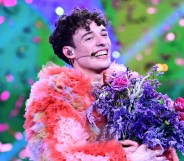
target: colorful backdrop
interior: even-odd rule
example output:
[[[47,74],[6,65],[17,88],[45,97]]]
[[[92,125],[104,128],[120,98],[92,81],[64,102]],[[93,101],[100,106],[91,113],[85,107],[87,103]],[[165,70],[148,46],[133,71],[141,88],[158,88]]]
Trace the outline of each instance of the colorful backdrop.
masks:
[[[24,122],[25,102],[29,95],[30,87],[37,79],[37,73],[47,61],[52,61],[57,64],[62,65],[66,65],[55,56],[48,42],[48,38],[59,15],[70,13],[74,7],[86,7],[90,10],[96,8],[102,10],[111,22],[109,29],[108,28],[112,42],[112,60],[121,63],[144,75],[154,64],[159,64],[160,69],[164,71],[165,73],[161,80],[162,86],[159,90],[169,95],[173,100],[180,96],[184,97],[184,0],[91,0],[80,0],[76,1],[70,0],[8,0],[0,0],[0,161],[14,161],[27,160],[29,154],[26,149],[26,142],[24,136],[24,130],[22,126]],[[183,158],[179,152],[180,157]]]

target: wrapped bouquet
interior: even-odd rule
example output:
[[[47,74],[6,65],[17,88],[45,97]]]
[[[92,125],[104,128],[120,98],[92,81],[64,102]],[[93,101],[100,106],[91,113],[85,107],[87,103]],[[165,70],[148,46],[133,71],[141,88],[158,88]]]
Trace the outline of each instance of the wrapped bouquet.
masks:
[[[144,76],[139,75],[135,72],[131,72],[128,68],[125,71],[113,72],[110,75],[106,74],[106,80],[105,84],[101,86],[97,84],[94,87],[94,95],[96,100],[93,104],[89,109],[87,113],[88,120],[96,130],[99,130],[95,123],[95,121],[92,113],[94,110],[106,118],[107,122],[100,134],[100,140],[114,138],[118,140],[123,140],[128,139],[136,141],[141,144],[147,144],[149,148],[154,148],[159,146],[165,150],[172,147],[181,151],[184,155],[184,98],[178,98],[175,102],[171,100],[168,96],[157,91],[157,89],[160,85],[159,81],[156,78],[162,75],[162,73],[157,71],[157,66],[154,66],[151,71],[150,71]]]

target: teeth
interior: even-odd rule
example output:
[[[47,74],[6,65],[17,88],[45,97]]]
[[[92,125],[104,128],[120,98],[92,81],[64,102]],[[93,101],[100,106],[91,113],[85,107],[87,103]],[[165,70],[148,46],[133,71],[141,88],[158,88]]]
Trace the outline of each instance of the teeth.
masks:
[[[96,56],[107,55],[107,51],[106,50],[104,51],[100,51],[96,53]]]

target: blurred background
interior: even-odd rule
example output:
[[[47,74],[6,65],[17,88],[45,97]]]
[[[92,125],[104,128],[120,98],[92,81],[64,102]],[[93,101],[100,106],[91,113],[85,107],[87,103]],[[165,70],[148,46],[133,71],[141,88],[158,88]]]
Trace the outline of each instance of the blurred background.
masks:
[[[26,142],[24,136],[24,131],[23,127],[25,108],[25,100],[29,97],[30,87],[37,79],[37,74],[44,64],[51,61],[62,66],[65,64],[55,56],[48,42],[48,38],[54,27],[54,23],[61,14],[69,14],[74,7],[85,7],[91,10],[95,8],[103,11],[106,16],[110,19],[111,23],[109,29],[109,34],[112,41],[112,60],[130,67],[130,69],[138,72],[144,75],[154,64],[159,64],[159,69],[166,72],[160,80],[162,84],[160,91],[169,95],[174,100],[178,97],[184,97],[184,0],[86,0],[56,0],[0,0],[0,161],[15,161],[28,160],[28,153],[26,149]],[[184,158],[178,153],[183,160]]]

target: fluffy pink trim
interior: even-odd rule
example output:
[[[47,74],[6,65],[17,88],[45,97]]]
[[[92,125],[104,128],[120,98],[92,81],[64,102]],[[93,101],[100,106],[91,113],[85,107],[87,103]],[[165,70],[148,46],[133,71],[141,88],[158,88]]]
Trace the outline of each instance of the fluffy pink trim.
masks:
[[[121,144],[117,142],[112,140],[112,141],[107,142],[103,142],[95,143],[97,142],[89,144],[88,144],[84,146],[76,148],[76,146],[73,150],[73,152],[84,152],[86,154],[91,154],[95,156],[101,155],[102,156],[108,156],[110,159],[110,161],[126,161],[126,157]]]

